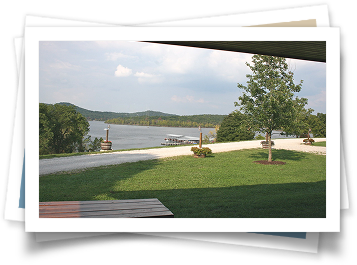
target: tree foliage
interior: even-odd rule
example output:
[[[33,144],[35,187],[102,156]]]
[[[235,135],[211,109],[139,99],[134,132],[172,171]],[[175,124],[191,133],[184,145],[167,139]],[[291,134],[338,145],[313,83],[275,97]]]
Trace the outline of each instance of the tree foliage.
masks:
[[[131,117],[144,116],[148,117],[155,116],[177,116],[173,114],[164,113],[162,112],[149,110],[141,112],[129,113],[106,112],[88,110],[75,105],[67,102],[61,102],[57,104],[69,106],[74,106],[77,112],[81,113],[87,120],[94,120],[105,121],[109,119],[112,119],[120,117]]]
[[[89,135],[83,140],[83,144],[80,150],[77,151],[82,152],[93,152],[100,151],[101,147],[101,142],[103,142],[103,138],[101,137],[98,139],[96,136],[94,140],[92,140],[90,135]]]
[[[311,127],[311,132],[315,138],[316,137],[325,138],[326,136],[326,114],[321,113],[317,113],[317,115],[310,115],[308,118],[308,122],[310,129]]]
[[[289,128],[292,129],[297,123],[299,114],[307,103],[307,99],[294,96],[294,94],[300,91],[302,87],[302,79],[299,84],[294,84],[293,72],[290,71],[285,58],[272,56],[260,55],[254,55],[252,58],[252,64],[246,63],[253,73],[245,75],[249,79],[246,86],[238,83],[238,88],[243,90],[242,96],[239,97],[239,102],[235,102],[235,106],[240,106],[241,111],[248,116],[253,122],[255,129],[268,133],[269,145],[269,154],[268,161],[272,161],[271,144],[271,134],[273,130]]]
[[[286,135],[294,135],[298,138],[299,137],[301,137],[301,135],[305,135],[309,132],[310,126],[310,122],[309,122],[311,114],[314,110],[310,108],[308,109],[304,109],[305,103],[304,103],[297,106],[297,114],[294,120],[292,121],[290,125],[285,126],[284,129]]]
[[[251,122],[248,117],[248,116],[238,111],[234,111],[225,117],[221,124],[217,133],[217,142],[236,141],[248,140],[252,140],[255,136],[255,132],[253,131]]]
[[[68,106],[57,104],[52,105],[40,103],[39,108],[39,148],[40,154],[59,153],[71,153],[77,150],[81,150],[83,147],[83,137],[89,132],[89,123],[84,117],[84,116],[77,112],[73,106]]]
[[[131,117],[121,117],[107,120],[105,123],[129,125],[150,126],[175,127],[196,127],[200,126],[203,128],[213,128],[221,123],[225,115],[219,115],[204,114],[200,115],[194,115],[180,116],[176,115],[166,116],[155,116],[147,117],[143,116]]]

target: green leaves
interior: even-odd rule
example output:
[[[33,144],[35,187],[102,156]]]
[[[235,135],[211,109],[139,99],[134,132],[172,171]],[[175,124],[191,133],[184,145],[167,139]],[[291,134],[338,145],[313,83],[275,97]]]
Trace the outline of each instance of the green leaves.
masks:
[[[234,111],[224,118],[220,127],[217,133],[217,142],[234,141],[250,140],[254,138],[255,132],[254,127],[249,116],[237,111]]]
[[[206,147],[200,148],[196,147],[192,147],[191,150],[195,155],[207,155],[212,154],[212,150],[210,148]]]
[[[83,115],[77,112],[73,106],[67,106],[59,104],[52,105],[40,103],[39,107],[40,117],[39,123],[40,155],[52,153],[71,153],[77,149],[81,149],[83,144],[83,136],[87,134],[89,130],[89,124]]]
[[[285,58],[262,55],[254,55],[252,59],[252,64],[246,63],[253,74],[248,74],[247,86],[238,83],[238,88],[243,89],[243,94],[239,98],[239,102],[235,102],[235,106],[239,106],[242,112],[252,117],[253,121],[261,130],[269,133],[273,130],[291,126],[299,113],[307,103],[307,99],[302,99],[294,98],[294,93],[299,92],[302,87],[302,81],[298,84],[294,84],[293,73],[287,69],[289,68]]]
[[[270,139],[273,130],[283,129],[287,129],[291,131],[296,131],[298,126],[303,127],[302,114],[305,110],[304,107],[307,103],[307,99],[302,99],[294,98],[294,94],[300,91],[302,87],[302,81],[298,84],[294,84],[293,72],[289,71],[289,68],[285,58],[272,56],[260,55],[254,55],[252,58],[252,64],[246,63],[253,74],[247,74],[248,81],[246,86],[238,83],[238,88],[243,90],[242,96],[239,97],[239,102],[235,102],[235,106],[240,106],[240,110],[251,118],[254,125],[259,128],[259,131],[268,133]],[[269,156],[268,160],[271,161],[271,148],[269,148]]]

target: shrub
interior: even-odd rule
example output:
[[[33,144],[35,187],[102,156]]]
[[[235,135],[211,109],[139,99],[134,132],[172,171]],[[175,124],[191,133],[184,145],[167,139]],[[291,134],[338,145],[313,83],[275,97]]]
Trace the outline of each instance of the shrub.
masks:
[[[264,140],[265,138],[265,137],[259,134],[260,135],[258,135],[253,139],[258,140]]]
[[[211,149],[207,147],[201,148],[196,147],[192,147],[191,150],[195,155],[205,155],[212,154],[212,150]]]
[[[259,143],[263,145],[264,144],[269,144],[269,142],[267,141],[262,141]],[[271,144],[272,146],[275,145],[274,141],[271,141]]]

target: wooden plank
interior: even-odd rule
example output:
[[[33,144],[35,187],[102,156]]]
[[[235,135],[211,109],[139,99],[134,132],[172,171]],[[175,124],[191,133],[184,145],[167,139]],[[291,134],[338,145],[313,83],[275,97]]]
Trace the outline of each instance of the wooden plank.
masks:
[[[165,207],[159,207],[161,208],[140,209],[135,209],[116,211],[106,211],[84,212],[62,213],[46,213],[40,214],[41,219],[42,218],[70,218],[79,217],[86,218],[84,217],[91,218],[89,217],[97,218],[101,218],[101,216],[106,216],[113,215],[117,216],[122,215],[132,215],[142,213],[151,213],[151,215],[161,215],[160,211],[161,212],[168,212],[169,210]]]
[[[82,205],[89,204],[108,204],[120,202],[127,203],[135,202],[133,203],[141,202],[145,203],[146,202],[160,202],[157,198],[153,198],[151,199],[141,199],[121,200],[112,200],[92,201],[64,201],[44,202],[39,202],[40,207],[41,206],[46,205],[69,205],[84,204]]]
[[[83,217],[86,218],[174,218],[174,216],[172,212],[170,211],[165,211],[167,212],[162,212],[144,213],[126,214],[119,215],[117,216],[113,215],[109,215],[94,217]]]
[[[114,210],[135,209],[141,209],[164,206],[160,203],[145,204],[137,203],[132,203],[128,204],[122,203],[117,203],[119,204],[91,205],[68,205],[60,206],[62,205],[56,206],[40,207],[40,213],[43,213],[48,212],[46,213],[55,212],[76,212],[81,211],[79,212],[90,211],[97,211],[102,210],[107,211]]]
[[[94,210],[88,210],[84,211],[80,209],[67,210],[59,209],[61,210],[53,209],[48,210],[46,209],[41,209],[40,212],[42,214],[60,213],[64,213],[87,212],[109,211],[128,211],[132,210],[143,211],[153,209],[168,209],[163,205],[151,205],[147,207],[143,207],[131,208],[129,207],[117,209],[115,208],[107,209],[109,208],[98,208]]]
[[[85,216],[81,216],[79,213],[68,216],[64,216],[62,215],[58,216],[56,215],[40,216],[40,218],[174,218],[173,212],[169,211],[163,211],[161,212],[154,212],[144,213],[124,214],[115,214],[105,215]]]
[[[174,217],[173,213],[167,208],[156,198],[152,199],[142,199],[122,200],[100,201],[75,201],[53,202],[43,202],[39,203],[40,218],[138,218],[161,217]]]

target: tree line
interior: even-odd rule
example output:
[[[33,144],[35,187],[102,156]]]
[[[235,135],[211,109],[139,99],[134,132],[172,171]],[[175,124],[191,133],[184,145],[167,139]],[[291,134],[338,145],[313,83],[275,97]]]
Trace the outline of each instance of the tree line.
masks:
[[[143,116],[133,117],[121,117],[107,120],[105,123],[117,124],[126,125],[151,126],[174,127],[197,127],[201,126],[203,128],[212,128],[221,123],[223,119],[226,115],[214,115],[206,114],[204,115],[177,116],[157,116],[147,117]]]
[[[144,116],[148,117],[155,116],[177,116],[177,115],[165,113],[162,112],[149,110],[140,112],[131,113],[127,113],[121,112],[122,113],[104,111],[106,112],[100,111],[94,111],[82,108],[73,104],[66,102],[61,102],[57,104],[68,106],[73,106],[76,110],[78,112],[81,114],[88,120],[107,121],[105,120],[121,117],[131,117]]]
[[[252,125],[253,121],[249,117],[249,116],[240,112],[236,110],[226,116],[219,127],[216,131],[215,137],[217,142],[241,141],[246,140],[253,140],[255,136],[256,132],[262,132],[253,126]],[[317,115],[309,114],[301,118],[301,120],[297,123],[300,125],[290,132],[284,131],[284,135],[293,135],[297,138],[306,138],[308,133],[313,134],[314,137],[319,138],[326,138],[326,114],[320,113],[315,114]],[[281,130],[284,128],[277,128]]]
[[[65,153],[99,151],[102,138],[92,140],[90,135],[88,135],[89,129],[89,123],[83,115],[77,112],[74,106],[70,106],[59,104],[53,104],[55,105],[40,103],[39,106],[39,155]]]

